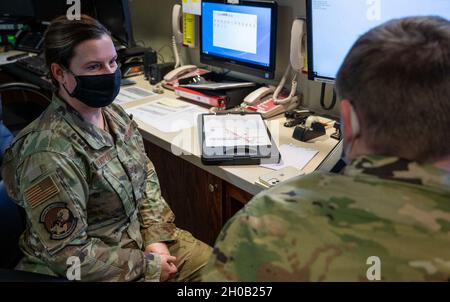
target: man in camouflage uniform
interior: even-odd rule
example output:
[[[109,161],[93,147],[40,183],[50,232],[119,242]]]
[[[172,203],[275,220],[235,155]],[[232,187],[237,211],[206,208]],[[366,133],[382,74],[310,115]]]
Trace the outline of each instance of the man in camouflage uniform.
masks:
[[[72,108],[55,95],[44,114],[21,132],[5,155],[3,175],[10,196],[26,210],[29,226],[21,239],[21,248],[25,255],[17,269],[66,277],[67,259],[72,256],[78,256],[81,262],[81,280],[122,281],[143,280],[160,281],[160,256],[156,253],[144,253],[144,248],[153,242],[167,242],[171,254],[176,256],[179,270],[176,280],[192,280],[210,256],[210,248],[173,224],[174,216],[161,195],[158,180],[152,163],[146,156],[142,140],[135,123],[117,104],[102,109],[110,132],[103,131],[87,122]]]
[[[450,130],[450,22],[437,18],[412,18],[389,23],[371,31],[358,41],[346,59],[337,77],[337,89],[340,99],[346,157],[352,161],[342,174],[318,173],[294,179],[258,195],[224,227],[216,242],[213,255],[204,272],[203,281],[370,281],[374,280],[393,281],[449,281],[450,275]]]

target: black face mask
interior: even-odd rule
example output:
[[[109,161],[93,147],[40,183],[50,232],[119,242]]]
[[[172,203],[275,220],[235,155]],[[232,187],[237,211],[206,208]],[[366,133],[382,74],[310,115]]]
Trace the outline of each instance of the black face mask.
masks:
[[[69,70],[69,72],[73,74],[76,80],[77,86],[71,94],[63,84],[63,86],[67,93],[72,97],[76,98],[85,104],[90,107],[97,108],[105,107],[111,104],[117,96],[120,90],[121,78],[122,77],[120,69],[118,67],[114,73],[110,74],[83,76],[78,76]]]

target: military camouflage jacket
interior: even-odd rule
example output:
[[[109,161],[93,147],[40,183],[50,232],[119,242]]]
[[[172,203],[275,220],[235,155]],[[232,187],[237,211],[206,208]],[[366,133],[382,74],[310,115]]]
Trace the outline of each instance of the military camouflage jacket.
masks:
[[[115,281],[146,280],[159,281],[160,269],[160,257],[154,254],[144,254],[143,248],[150,243],[171,241],[176,238],[176,229],[173,223],[174,215],[160,194],[159,183],[153,166],[145,153],[142,138],[135,123],[119,106],[113,105],[102,110],[109,131],[104,131],[85,121],[73,108],[55,96],[52,102],[44,113],[19,134],[5,155],[3,175],[9,195],[26,211],[28,227],[21,239],[21,247],[25,256],[17,268],[52,275],[66,276],[67,261],[70,256],[79,257],[81,264],[81,281],[108,280]]]
[[[214,254],[204,272],[203,280],[208,281],[370,281],[374,280],[391,281],[446,281],[450,279],[450,171],[393,158],[366,156],[357,159],[340,175],[317,173],[295,179],[258,195],[240,212],[227,223],[216,241]]]

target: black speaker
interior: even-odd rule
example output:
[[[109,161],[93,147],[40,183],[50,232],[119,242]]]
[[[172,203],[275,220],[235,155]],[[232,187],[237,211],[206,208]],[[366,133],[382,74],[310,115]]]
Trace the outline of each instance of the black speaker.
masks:
[[[152,64],[149,67],[149,74],[148,78],[150,82],[150,84],[154,85],[160,82],[167,73],[174,69],[175,62],[170,62],[172,63]]]
[[[151,66],[152,65],[157,63],[157,52],[152,49],[148,49],[144,54],[144,75],[146,79],[149,79],[150,78],[150,74]]]

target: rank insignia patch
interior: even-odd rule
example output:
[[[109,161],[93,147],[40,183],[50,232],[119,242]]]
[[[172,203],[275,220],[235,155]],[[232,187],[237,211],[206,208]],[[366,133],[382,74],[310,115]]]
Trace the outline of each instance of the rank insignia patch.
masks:
[[[40,222],[43,223],[46,229],[51,235],[51,239],[56,240],[61,240],[66,238],[72,234],[76,227],[77,223],[77,218],[74,217],[72,212],[68,209],[65,203],[53,203],[46,207],[42,212],[40,216]]]

